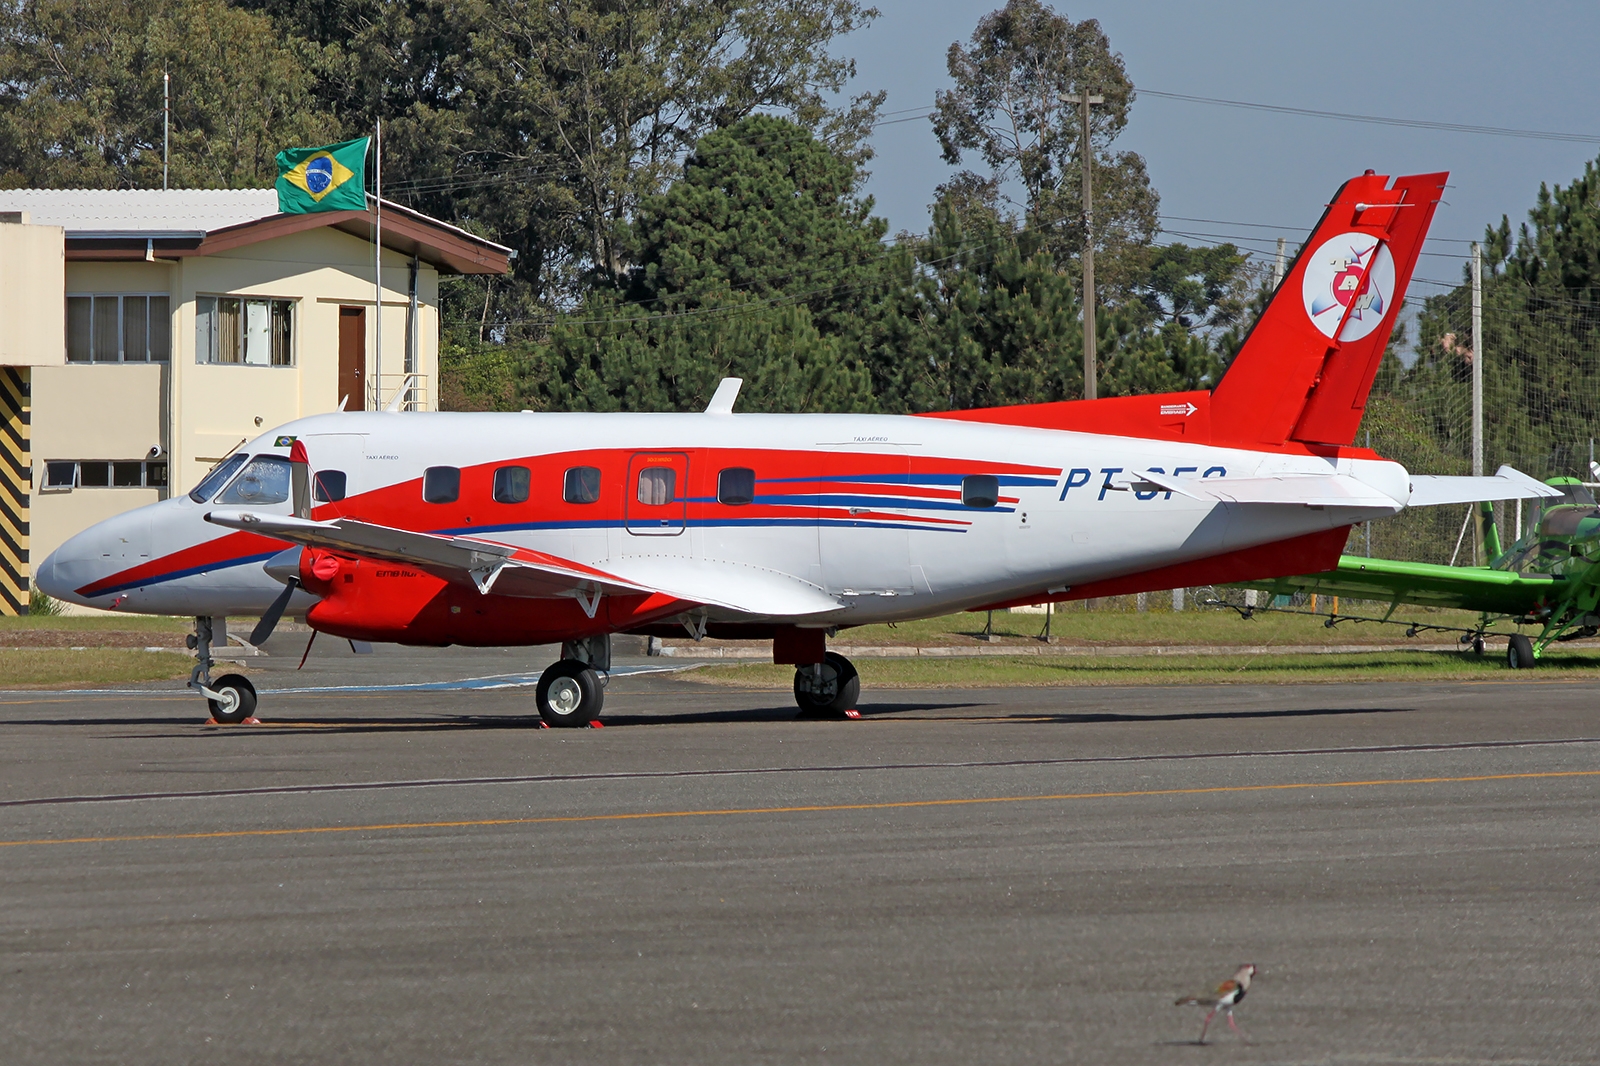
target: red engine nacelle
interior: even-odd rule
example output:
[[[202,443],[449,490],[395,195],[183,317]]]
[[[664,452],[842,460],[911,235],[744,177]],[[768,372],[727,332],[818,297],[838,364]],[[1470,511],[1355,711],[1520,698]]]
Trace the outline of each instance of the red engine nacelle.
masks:
[[[301,583],[320,600],[306,614],[312,628],[349,639],[420,645],[512,646],[557,643],[636,627],[678,614],[692,606],[667,595],[645,594],[606,597],[592,619],[573,598],[534,599],[480,594],[474,586],[457,584],[401,564],[355,558],[318,550],[306,550],[300,560]]]

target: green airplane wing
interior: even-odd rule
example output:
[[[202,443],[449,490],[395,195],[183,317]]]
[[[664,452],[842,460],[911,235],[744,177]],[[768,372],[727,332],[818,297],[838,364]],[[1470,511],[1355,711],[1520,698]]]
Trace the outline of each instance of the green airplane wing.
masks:
[[[1336,569],[1325,572],[1238,584],[1277,595],[1288,595],[1298,592],[1437,607],[1461,608],[1477,612],[1521,617],[1562,598],[1567,592],[1568,580],[1560,575],[1533,573],[1524,574],[1477,567],[1458,567],[1347,556],[1342,556]]]

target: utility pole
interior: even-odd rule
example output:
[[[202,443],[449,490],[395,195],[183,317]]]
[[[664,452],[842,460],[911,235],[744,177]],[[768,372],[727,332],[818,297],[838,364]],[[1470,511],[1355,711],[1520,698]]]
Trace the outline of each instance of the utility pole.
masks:
[[[1095,399],[1097,395],[1097,336],[1095,320],[1095,308],[1092,191],[1092,146],[1090,138],[1091,105],[1104,103],[1104,96],[1082,93],[1063,95],[1064,102],[1080,106],[1081,136],[1079,149],[1082,180],[1084,239],[1082,258],[1083,277],[1084,385],[1084,399]]]
[[[1285,268],[1286,239],[1280,236],[1277,240],[1276,258],[1274,262],[1273,277],[1273,286],[1274,292],[1281,285]]]
[[[1484,356],[1482,332],[1482,266],[1481,245],[1476,241],[1471,245],[1472,259],[1472,299],[1471,320],[1472,342],[1472,450],[1471,471],[1473,476],[1482,476],[1484,467],[1483,418],[1483,370]],[[1485,565],[1487,561],[1483,554],[1484,540],[1482,516],[1474,509],[1477,519],[1473,522],[1476,545],[1474,564]]]
[[[168,71],[164,70],[163,75],[163,191],[168,189],[168,182],[170,147],[170,76]]]
[[[1472,245],[1472,303],[1471,307],[1472,393],[1471,409],[1472,476],[1482,476],[1484,465],[1483,419],[1483,365],[1484,357],[1482,331],[1482,266],[1481,245],[1475,241]]]
[[[375,232],[374,239],[375,285],[374,350],[374,365],[373,374],[376,410],[383,410],[383,403],[381,377],[382,373],[382,337],[381,226],[381,119],[377,119],[375,129],[374,153],[375,175]]]

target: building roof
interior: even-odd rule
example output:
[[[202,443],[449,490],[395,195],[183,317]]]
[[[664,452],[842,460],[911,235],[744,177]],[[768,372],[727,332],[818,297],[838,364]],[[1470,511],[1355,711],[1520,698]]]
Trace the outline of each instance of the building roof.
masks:
[[[331,227],[371,242],[377,221],[370,195],[367,211],[333,211],[304,214],[279,214],[276,190],[194,190],[0,189],[0,212],[26,211],[32,224],[63,227],[68,260],[169,259],[211,254],[309,229]],[[382,206],[382,244],[389,249],[423,259],[445,273],[508,274],[512,250],[385,199]]]
[[[0,211],[29,211],[32,224],[63,227],[71,239],[103,234],[135,234],[141,238],[162,234],[202,236],[208,232],[277,215],[277,190],[174,190],[0,189]]]

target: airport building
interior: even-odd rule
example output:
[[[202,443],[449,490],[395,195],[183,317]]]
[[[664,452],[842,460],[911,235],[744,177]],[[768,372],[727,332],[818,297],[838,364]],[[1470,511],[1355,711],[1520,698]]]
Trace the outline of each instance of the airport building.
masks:
[[[0,190],[0,615],[27,610],[29,557],[41,559],[68,537],[102,519],[192,488],[217,461],[264,429],[307,415],[341,409],[436,409],[438,390],[438,278],[447,274],[506,274],[510,250],[385,200],[381,220],[369,210],[280,215],[275,190]],[[382,300],[375,299],[375,241],[381,245]]]

